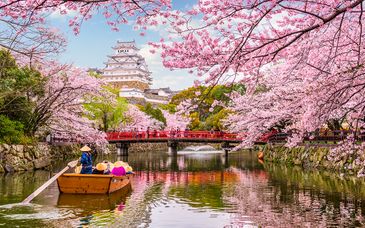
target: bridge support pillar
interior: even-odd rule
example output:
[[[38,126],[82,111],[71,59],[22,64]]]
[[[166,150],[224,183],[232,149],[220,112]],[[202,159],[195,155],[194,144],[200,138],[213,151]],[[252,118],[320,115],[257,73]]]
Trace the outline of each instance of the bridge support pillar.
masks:
[[[120,156],[128,156],[129,143],[118,143],[116,144],[117,150],[117,155]]]
[[[228,157],[228,153],[231,149],[229,143],[228,142],[224,142],[221,147],[224,152],[224,155],[227,159]]]
[[[177,152],[178,142],[176,141],[169,141],[167,142],[168,148],[168,153],[173,156],[177,156]]]

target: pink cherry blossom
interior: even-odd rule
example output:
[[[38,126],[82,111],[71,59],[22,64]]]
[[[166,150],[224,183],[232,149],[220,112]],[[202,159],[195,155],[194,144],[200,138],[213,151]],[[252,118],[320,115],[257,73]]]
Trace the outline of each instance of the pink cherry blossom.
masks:
[[[146,30],[150,27],[162,25],[171,33],[160,42],[152,45],[155,49],[160,48],[164,66],[170,69],[186,69],[200,76],[201,81],[212,85],[238,82],[246,85],[247,89],[246,94],[232,94],[230,107],[232,113],[227,122],[231,130],[246,135],[244,144],[248,145],[269,129],[282,122],[286,122],[284,131],[290,132],[292,136],[288,141],[288,145],[294,145],[301,141],[304,135],[324,125],[328,120],[346,118],[354,130],[364,126],[365,104],[365,55],[364,0],[315,0],[311,1],[297,0],[246,1],[236,0],[199,0],[195,6],[185,12],[172,9],[170,0],[141,0],[129,2],[125,0],[89,1],[86,5],[84,1],[42,0],[25,0],[13,1],[7,0],[0,3],[0,17],[9,21],[29,21],[33,23],[44,23],[43,16],[48,13],[59,12],[64,15],[68,11],[77,11],[78,15],[70,20],[69,25],[78,33],[83,20],[88,19],[98,12],[102,12],[113,29],[133,18],[136,29]],[[184,105],[188,108],[188,100]]]
[[[135,130],[142,131],[146,131],[148,126],[150,129],[154,129],[159,130],[164,125],[161,122],[149,116],[134,105],[130,104],[129,104],[127,110],[125,114],[125,120],[121,123],[120,128],[120,130],[125,131],[131,131],[137,129]]]
[[[165,110],[162,110],[162,112],[166,120],[166,125],[165,129],[168,130],[175,129],[179,128],[180,130],[184,130],[190,122],[190,119],[184,116],[177,113],[172,114]]]
[[[106,134],[96,129],[95,123],[83,116],[84,111],[83,107],[84,99],[89,96],[99,95],[103,84],[101,80],[88,74],[85,70],[68,65],[61,65],[54,62],[47,62],[49,63],[38,67],[47,80],[45,95],[41,97],[35,98],[36,106],[34,112],[38,115],[32,115],[35,117],[29,121],[43,123],[39,125],[38,132],[47,131],[57,136],[68,140],[72,140],[84,143],[96,143],[100,145],[107,143],[105,139]]]

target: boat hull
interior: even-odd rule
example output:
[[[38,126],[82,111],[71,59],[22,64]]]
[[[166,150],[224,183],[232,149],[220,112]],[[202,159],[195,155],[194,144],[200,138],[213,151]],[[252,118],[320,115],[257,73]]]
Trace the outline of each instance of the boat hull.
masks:
[[[83,194],[108,194],[125,188],[129,189],[131,188],[130,179],[129,175],[120,177],[111,175],[86,174],[64,174],[57,179],[59,191],[62,193]]]

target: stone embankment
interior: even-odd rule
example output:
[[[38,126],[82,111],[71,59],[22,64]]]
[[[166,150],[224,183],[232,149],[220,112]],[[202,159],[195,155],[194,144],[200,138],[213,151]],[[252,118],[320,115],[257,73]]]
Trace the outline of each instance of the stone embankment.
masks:
[[[301,166],[305,168],[313,168],[331,170],[345,174],[356,175],[360,177],[365,175],[365,171],[364,167],[365,161],[365,153],[361,152],[347,153],[340,153],[340,156],[334,154],[330,147],[320,146],[303,146],[292,148],[288,148],[283,146],[275,145],[267,145],[262,148],[265,157],[265,161],[267,161],[289,165],[294,165]]]
[[[167,143],[135,143],[130,145],[129,151],[133,153],[134,152],[141,152],[158,151],[166,151],[168,150]]]
[[[78,151],[79,145],[69,146],[51,146],[46,143],[39,143],[35,145],[14,145],[0,144],[0,172],[8,172],[21,171],[41,169],[49,167],[51,164],[52,159],[60,158],[64,158],[70,156],[75,156]]]
[[[5,172],[11,172],[41,169],[48,168],[53,160],[55,160],[70,157],[80,156],[80,145],[76,144],[72,145],[62,145],[56,146],[45,143],[39,143],[35,145],[14,145],[0,144],[0,173]],[[168,151],[167,143],[136,143],[130,145],[129,152],[133,153],[155,151]],[[111,153],[116,153],[116,144],[110,144],[106,149],[98,150],[98,154],[102,152],[106,154]],[[182,149],[188,146],[201,145],[197,143],[179,143],[179,149]],[[210,145],[216,148],[220,148],[220,144],[212,144]]]

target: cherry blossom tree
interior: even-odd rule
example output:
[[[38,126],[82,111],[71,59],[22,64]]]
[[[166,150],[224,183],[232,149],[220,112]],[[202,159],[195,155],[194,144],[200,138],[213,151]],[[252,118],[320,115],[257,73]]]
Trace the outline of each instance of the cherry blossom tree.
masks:
[[[162,110],[162,112],[166,120],[166,124],[165,129],[168,130],[175,129],[179,128],[182,132],[185,129],[190,122],[190,119],[181,115],[178,113],[169,113],[168,111],[164,110]]]
[[[34,21],[27,18],[23,18],[21,17],[16,19],[5,15],[0,14],[0,48],[9,50],[17,60],[18,64],[24,64],[31,65],[34,61],[38,62],[45,58],[54,57],[59,53],[65,50],[67,42],[61,33],[55,28],[51,28],[43,21]]]
[[[160,129],[163,125],[163,123],[151,117],[145,113],[140,110],[135,105],[129,104],[125,113],[125,119],[120,125],[120,129],[126,131],[138,130],[139,131],[146,131],[148,126],[151,129]]]
[[[172,35],[169,42],[152,45],[163,48],[164,65],[170,68],[188,68],[200,75],[205,75],[205,82],[213,84],[236,81],[247,85],[246,95],[231,95],[234,100],[231,107],[234,112],[229,121],[233,131],[246,133],[246,143],[251,143],[263,133],[282,120],[287,122],[286,130],[293,134],[288,144],[293,145],[301,140],[305,133],[315,130],[331,119],[350,118],[354,112],[363,117],[365,108],[364,101],[364,27],[363,23],[364,1],[360,0],[346,1],[288,1],[279,0],[273,1],[208,1],[202,0],[191,10],[183,14],[171,13],[170,17],[178,17],[169,24],[179,36],[175,39]],[[355,125],[358,129],[361,125],[358,117]],[[257,92],[258,87],[264,87],[265,91]],[[194,19],[201,19],[198,25]]]
[[[170,9],[170,0],[99,0],[36,0],[32,1],[26,0],[5,0],[0,3],[0,18],[3,17],[15,20],[26,19],[30,21],[43,22],[44,20],[44,16],[51,13],[58,13],[62,15],[66,15],[71,12],[77,12],[76,16],[72,17],[68,24],[73,28],[75,34],[79,34],[79,29],[83,21],[88,20],[95,14],[102,13],[106,19],[108,25],[112,27],[113,30],[118,30],[118,25],[127,23],[130,18],[136,19],[136,25],[142,25],[145,17],[153,17],[158,14],[164,9]]]
[[[113,30],[117,30],[117,24],[126,23],[128,18],[137,19],[136,24],[141,25],[140,17],[151,17],[165,7],[169,7],[170,2],[165,0],[157,1],[107,1],[89,0],[81,1],[77,0],[71,1],[55,0],[30,1],[20,0],[18,1],[1,1],[0,6],[0,21],[3,25],[0,34],[0,46],[11,51],[19,63],[37,68],[47,79],[45,95],[32,98],[36,101],[36,106],[31,117],[27,131],[38,134],[43,131],[50,132],[64,138],[75,139],[81,142],[90,142],[105,143],[105,134],[95,129],[95,123],[84,117],[84,110],[82,105],[85,101],[85,97],[99,94],[101,81],[89,76],[85,71],[70,66],[60,65],[48,59],[50,53],[59,53],[65,46],[65,40],[57,31],[46,26],[44,17],[52,13],[66,14],[73,11],[78,11],[77,15],[70,20],[69,24],[74,30],[75,34],[79,33],[79,28],[83,21],[91,18],[93,14],[102,12],[107,20],[107,24],[111,26]],[[144,121],[134,120],[147,125],[140,125],[160,127],[160,123],[137,112]],[[135,118],[136,110],[132,109],[131,115]],[[139,125],[133,123],[133,128]]]
[[[127,23],[130,19],[136,22],[136,27],[147,28],[144,26],[142,27],[143,21],[158,14],[161,10],[170,8],[170,4],[169,0],[134,0],[132,1],[122,0],[36,0],[32,1],[26,0],[6,0],[0,2],[0,47],[4,48],[11,51],[19,61],[27,60],[25,63],[30,64],[35,59],[38,61],[45,58],[63,51],[66,45],[65,39],[58,31],[58,30],[47,25],[47,17],[52,14],[59,14],[69,18],[69,24],[73,29],[74,33],[78,34],[82,23],[96,14],[103,14],[106,19],[106,22],[113,30],[118,31],[118,25]]]
[[[36,97],[32,98],[36,101],[36,106],[33,112],[32,117],[29,121],[30,131],[36,133],[42,132],[46,131],[66,139],[70,139],[82,142],[94,142],[100,144],[106,143],[105,137],[105,133],[98,131],[94,125],[95,123],[84,116],[85,111],[83,105],[87,97],[92,96],[100,95],[101,87],[104,83],[99,79],[89,75],[86,71],[69,65],[61,65],[54,62],[50,62],[45,66],[38,68],[47,79],[44,96]]]
[[[245,1],[231,0],[199,0],[195,6],[185,12],[172,10],[168,0],[138,1],[111,0],[107,1],[89,0],[72,0],[68,1],[54,0],[32,1],[20,0],[18,1],[3,1],[0,5],[0,16],[13,19],[26,18],[32,21],[42,21],[44,14],[55,12],[66,14],[71,10],[79,12],[69,23],[73,28],[75,33],[79,33],[79,26],[97,12],[103,13],[112,29],[117,30],[118,24],[124,23],[130,18],[136,18],[136,28],[146,29],[152,26],[166,25],[172,34],[166,40],[162,39],[160,43],[150,44],[156,48],[162,48],[163,64],[169,68],[184,68],[203,77],[202,81],[212,84],[239,82],[247,86],[246,95],[232,95],[233,100],[232,109],[235,113],[229,120],[233,131],[246,132],[248,144],[269,128],[281,121],[287,122],[286,130],[292,132],[291,144],[298,142],[306,132],[312,131],[332,119],[352,118],[353,114],[364,116],[364,36],[363,14],[364,10],[364,0],[316,0],[312,1],[300,0],[249,0]],[[355,118],[353,128],[359,128],[362,124],[359,118]],[[260,93],[256,92],[258,87],[266,88]]]

